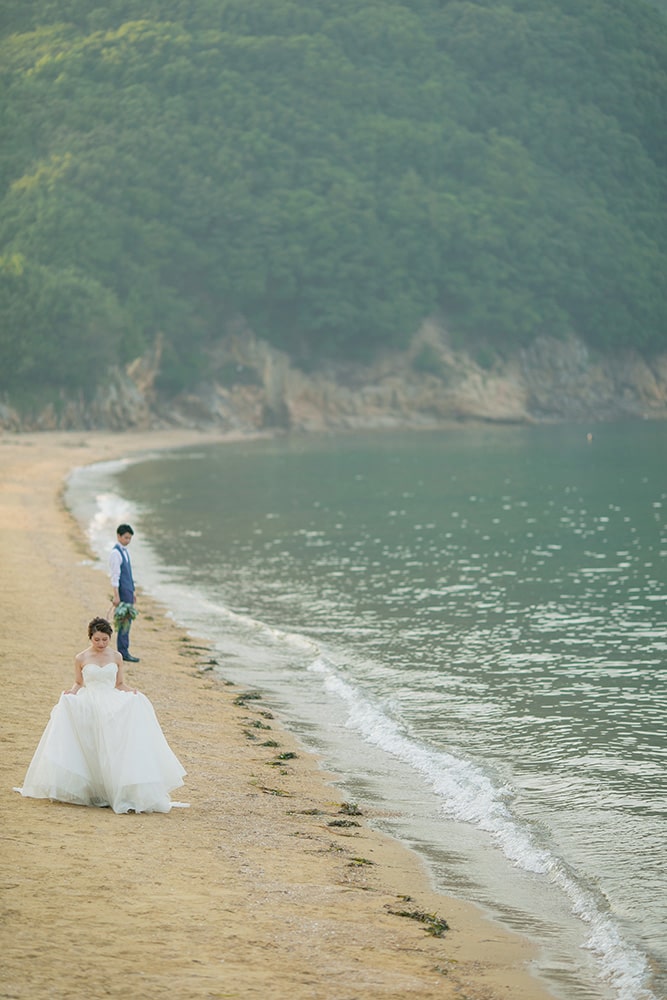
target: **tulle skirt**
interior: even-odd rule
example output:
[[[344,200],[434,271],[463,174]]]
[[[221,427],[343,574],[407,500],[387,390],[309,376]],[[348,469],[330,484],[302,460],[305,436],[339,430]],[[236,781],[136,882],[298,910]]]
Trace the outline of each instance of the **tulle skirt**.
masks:
[[[143,694],[120,691],[108,684],[97,684],[81,688],[76,695],[63,694],[53,709],[19,792],[27,797],[52,799],[70,803],[112,808],[115,813],[138,812],[168,812],[176,803],[171,802],[169,792],[182,785],[186,772],[166,741],[150,701]]]

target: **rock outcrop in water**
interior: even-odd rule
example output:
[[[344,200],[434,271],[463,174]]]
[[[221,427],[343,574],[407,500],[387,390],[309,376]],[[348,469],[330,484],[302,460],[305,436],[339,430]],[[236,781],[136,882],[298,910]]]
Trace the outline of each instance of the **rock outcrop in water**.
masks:
[[[612,356],[596,353],[574,336],[561,340],[543,336],[510,357],[499,357],[489,349],[478,348],[477,356],[453,347],[444,328],[429,320],[415,336],[408,350],[388,352],[369,364],[329,363],[308,374],[294,365],[288,356],[245,331],[220,340],[210,358],[211,378],[192,391],[167,399],[155,389],[161,358],[161,342],[123,370],[115,368],[91,401],[69,397],[58,407],[51,404],[30,418],[22,417],[8,405],[0,403],[0,427],[9,430],[74,429],[143,429],[172,426],[252,430],[276,428],[310,431],[364,428],[437,426],[445,422],[471,420],[520,423],[573,420],[593,422],[624,418],[667,419],[667,354],[647,361],[637,351]]]

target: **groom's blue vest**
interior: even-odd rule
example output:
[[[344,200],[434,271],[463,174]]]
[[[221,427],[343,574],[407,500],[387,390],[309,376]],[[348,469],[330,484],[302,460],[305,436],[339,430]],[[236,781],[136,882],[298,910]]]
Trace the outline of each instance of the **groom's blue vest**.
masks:
[[[121,602],[128,603],[134,603],[134,585],[131,567],[128,554],[124,551],[124,547],[118,543],[113,547],[118,550],[121,556],[120,573],[118,589]]]

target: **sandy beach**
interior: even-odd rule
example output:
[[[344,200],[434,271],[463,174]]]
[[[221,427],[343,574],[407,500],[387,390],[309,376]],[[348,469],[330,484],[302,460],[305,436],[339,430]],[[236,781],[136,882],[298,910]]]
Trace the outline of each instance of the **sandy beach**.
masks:
[[[325,1000],[408,997],[447,1000],[548,1000],[549,995],[530,974],[531,946],[484,917],[476,907],[434,892],[420,859],[409,849],[373,829],[373,812],[359,801],[360,816],[350,816],[332,775],[286,731],[269,703],[213,674],[207,642],[184,633],[148,595],[139,594],[140,617],[133,627],[132,649],[142,660],[128,671],[128,680],[151,699],[167,739],[188,771],[185,786],[173,796],[191,805],[167,814],[129,815],[20,797],[12,788],[20,785],[53,705],[73,678],[73,655],[85,647],[87,621],[109,609],[108,577],[92,564],[85,537],[62,503],[62,488],[70,468],[134,453],[224,439],[188,430],[120,435],[84,432],[0,435],[0,462],[2,741],[0,795],[2,850],[2,931],[0,939],[0,996],[33,1000],[45,998],[278,998]],[[450,926],[441,937],[427,933],[433,922],[417,918],[435,915]]]

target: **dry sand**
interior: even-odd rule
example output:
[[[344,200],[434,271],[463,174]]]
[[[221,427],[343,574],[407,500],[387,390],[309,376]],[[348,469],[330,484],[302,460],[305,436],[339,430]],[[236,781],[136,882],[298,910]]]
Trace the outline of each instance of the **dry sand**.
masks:
[[[219,439],[194,432],[154,432],[147,434],[53,433],[0,436],[0,577],[2,700],[1,812],[3,921],[0,942],[0,997],[41,998],[253,998],[344,1000],[375,998],[547,1000],[548,995],[528,971],[533,954],[527,942],[485,919],[477,908],[434,892],[416,854],[368,826],[368,815],[356,819],[358,827],[330,826],[342,816],[340,794],[314,756],[304,752],[262,699],[236,703],[243,689],[215,679],[204,667],[211,654],[205,643],[184,633],[145,594],[140,596],[141,615],[133,627],[133,651],[142,658],[129,673],[129,680],[150,697],[169,742],[187,769],[186,785],[173,796],[192,804],[169,814],[131,815],[20,797],[12,788],[21,783],[52,706],[73,677],[73,655],[85,646],[87,620],[108,610],[110,588],[105,574],[91,564],[85,539],[62,503],[63,482],[71,467],[139,452]],[[451,925],[444,937],[429,936],[422,922],[391,911],[435,913]],[[295,752],[298,756],[273,767],[277,753]],[[279,742],[278,749],[260,745],[267,736]]]

